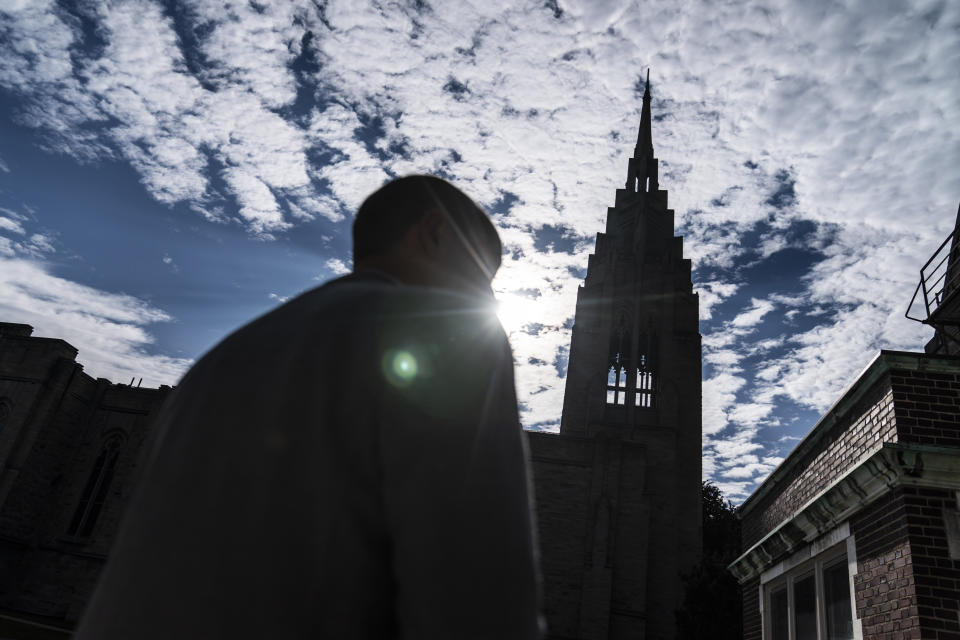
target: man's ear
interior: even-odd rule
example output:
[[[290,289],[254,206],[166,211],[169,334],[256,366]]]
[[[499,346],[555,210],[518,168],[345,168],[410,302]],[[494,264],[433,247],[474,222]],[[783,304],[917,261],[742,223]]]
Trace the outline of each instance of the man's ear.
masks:
[[[431,258],[435,258],[440,254],[445,230],[447,223],[446,219],[442,212],[435,210],[428,210],[416,224],[418,247],[424,256]]]

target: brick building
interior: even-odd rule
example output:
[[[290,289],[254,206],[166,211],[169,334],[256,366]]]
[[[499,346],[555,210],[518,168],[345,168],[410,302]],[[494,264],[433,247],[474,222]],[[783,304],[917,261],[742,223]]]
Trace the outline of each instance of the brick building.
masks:
[[[744,639],[784,640],[873,638],[943,640],[960,638],[960,365],[949,336],[939,328],[926,353],[882,351],[802,441],[740,508],[743,555],[729,567],[742,585]],[[944,278],[929,297],[943,303],[937,322],[949,329],[959,318],[948,318],[950,307],[960,299],[960,289],[944,285]],[[952,273],[958,263],[949,259],[940,266]]]
[[[560,434],[529,433],[537,502],[545,593],[545,609],[551,638],[627,638],[674,639],[675,613],[682,601],[681,575],[698,561],[701,547],[700,481],[701,477],[701,348],[698,327],[698,297],[692,290],[690,261],[683,258],[683,239],[674,236],[673,211],[667,207],[667,192],[658,185],[658,162],[652,151],[649,80],[644,95],[637,146],[629,164],[625,188],[616,190],[615,206],[608,209],[605,231],[597,235],[595,253],[590,256],[585,282],[579,291],[572,336]]]
[[[90,377],[76,361],[77,350],[62,339],[34,337],[30,325],[0,323],[0,628],[4,637],[18,627],[11,618],[29,617],[50,626],[70,627],[78,619],[106,558],[145,448],[150,418],[166,397],[170,387],[155,389],[137,388]]]

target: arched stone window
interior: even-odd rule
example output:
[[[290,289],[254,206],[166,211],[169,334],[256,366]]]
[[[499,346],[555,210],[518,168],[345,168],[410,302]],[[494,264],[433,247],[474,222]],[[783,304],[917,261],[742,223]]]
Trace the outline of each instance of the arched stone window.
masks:
[[[637,370],[637,381],[635,397],[635,407],[650,408],[654,407],[655,393],[655,384],[654,373],[650,368],[646,354],[639,355],[639,366]]]
[[[607,391],[607,404],[622,405],[626,404],[627,382],[627,371],[626,364],[622,358],[622,354],[618,352],[613,356],[612,361],[608,370]]]
[[[629,337],[627,333],[628,322],[626,310],[620,309],[617,325],[611,336],[606,389],[607,393],[606,402],[611,405],[626,405],[627,401],[628,376],[629,368],[627,355],[629,351]]]
[[[656,366],[656,337],[648,331],[640,334],[638,339],[639,347],[637,356],[635,372],[636,376],[636,385],[634,397],[634,406],[642,409],[655,407],[657,403],[657,389],[659,385],[659,373]]]
[[[118,457],[124,441],[123,436],[119,433],[114,433],[107,436],[82,492],[78,505],[68,530],[68,535],[80,537],[89,537],[104,505],[115,470]]]

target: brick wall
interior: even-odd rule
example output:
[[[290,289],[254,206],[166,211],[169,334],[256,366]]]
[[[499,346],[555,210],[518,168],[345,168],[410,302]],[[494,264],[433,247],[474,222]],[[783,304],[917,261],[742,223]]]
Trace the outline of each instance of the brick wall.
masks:
[[[920,371],[892,370],[890,378],[895,406],[896,419],[899,441],[940,446],[960,447],[960,378],[957,374]]]
[[[944,510],[956,508],[956,500],[952,492],[947,490],[923,488],[903,488],[904,498],[916,591],[916,604],[924,639],[937,640],[960,640],[960,560],[950,559],[943,516]]]
[[[903,640],[921,638],[917,597],[906,516],[907,512],[903,489],[888,494],[859,513],[851,521],[851,531],[855,537],[857,549],[857,573],[854,578],[855,601],[854,610],[862,625],[864,638],[886,638],[892,640]]]
[[[746,550],[783,521],[791,517],[800,507],[865,458],[885,441],[896,441],[894,413],[894,397],[890,389],[889,377],[883,376],[864,396],[857,406],[839,418],[811,451],[807,452],[779,482],[781,490],[772,492],[755,505],[742,521],[742,548]]]

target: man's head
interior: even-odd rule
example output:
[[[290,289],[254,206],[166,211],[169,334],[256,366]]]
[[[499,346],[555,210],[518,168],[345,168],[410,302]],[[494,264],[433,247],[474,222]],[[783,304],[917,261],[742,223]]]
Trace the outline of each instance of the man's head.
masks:
[[[464,193],[446,181],[432,176],[412,175],[391,181],[369,196],[360,207],[353,225],[354,268],[377,268],[411,284],[449,288],[470,293],[489,292],[489,284],[500,265],[502,246],[498,234],[486,214]]]

